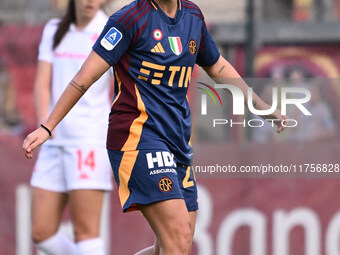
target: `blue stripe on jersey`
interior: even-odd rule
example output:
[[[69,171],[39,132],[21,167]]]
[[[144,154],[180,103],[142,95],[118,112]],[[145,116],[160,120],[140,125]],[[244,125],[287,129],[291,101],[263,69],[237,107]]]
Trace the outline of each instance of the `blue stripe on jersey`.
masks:
[[[119,23],[123,23],[125,20],[125,19],[130,17],[132,12],[136,10],[139,7],[146,2],[148,2],[148,0],[145,0],[138,3],[136,2],[133,2],[129,5],[122,9],[126,11],[125,12],[118,20]]]
[[[204,20],[204,18],[203,14],[197,5],[196,5],[189,1],[183,1],[183,6],[186,11],[194,15],[195,15],[201,19]]]
[[[128,27],[132,25],[130,24],[137,22],[140,18],[142,13],[146,13],[144,12],[149,9],[150,10],[152,6],[151,5],[149,2],[150,1],[144,1],[144,4],[142,4],[136,8],[136,10],[131,13],[131,14],[127,16],[127,18],[122,21],[122,25],[127,28]]]
[[[131,3],[115,13],[114,15],[117,22],[118,23],[127,30],[131,29],[132,26],[139,20],[147,14],[147,12],[151,10],[152,5],[150,4],[150,0],[144,0],[140,1],[135,1],[131,2]]]

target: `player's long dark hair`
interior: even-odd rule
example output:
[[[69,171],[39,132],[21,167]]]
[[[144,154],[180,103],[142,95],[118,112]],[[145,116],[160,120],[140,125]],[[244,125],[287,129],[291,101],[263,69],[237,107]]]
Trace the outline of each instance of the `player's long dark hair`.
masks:
[[[54,36],[53,45],[53,49],[55,49],[60,43],[63,38],[67,32],[72,22],[74,23],[76,22],[76,18],[75,1],[73,0],[69,0],[69,2],[67,10],[64,16],[61,20],[59,24],[56,32]]]

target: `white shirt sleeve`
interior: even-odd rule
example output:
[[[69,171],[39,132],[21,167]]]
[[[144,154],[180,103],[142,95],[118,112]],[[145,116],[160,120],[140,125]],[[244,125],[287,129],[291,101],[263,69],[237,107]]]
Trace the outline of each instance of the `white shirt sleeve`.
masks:
[[[51,19],[45,26],[43,30],[42,37],[39,47],[38,61],[39,60],[44,60],[42,61],[52,62],[53,58],[53,45],[54,35],[57,29],[58,24],[60,20],[58,19]]]

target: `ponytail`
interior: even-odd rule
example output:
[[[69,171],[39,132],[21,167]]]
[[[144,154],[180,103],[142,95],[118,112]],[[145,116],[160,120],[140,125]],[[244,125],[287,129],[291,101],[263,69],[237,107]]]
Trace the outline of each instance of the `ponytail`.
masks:
[[[75,1],[73,0],[69,0],[69,2],[66,14],[64,16],[61,20],[59,24],[56,32],[54,36],[53,45],[53,49],[54,49],[58,46],[65,35],[69,29],[71,23],[76,22],[75,5]]]

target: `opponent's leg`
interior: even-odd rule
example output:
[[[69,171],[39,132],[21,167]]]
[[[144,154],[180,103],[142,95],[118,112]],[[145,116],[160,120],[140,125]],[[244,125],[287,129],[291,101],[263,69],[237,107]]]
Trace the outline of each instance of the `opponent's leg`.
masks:
[[[79,255],[87,255],[89,254],[104,255],[105,251],[104,242],[99,238],[100,222],[104,191],[96,190],[74,190],[69,193],[69,197],[71,212],[72,220],[74,225],[76,242],[77,242],[77,250]]]
[[[67,194],[64,193],[54,192],[39,188],[32,188],[32,237],[38,249],[45,252],[45,253],[59,255],[69,254],[71,255],[75,254],[75,244],[69,239],[61,233],[57,233],[61,219],[67,200]]]
[[[186,204],[183,199],[171,199],[169,200],[163,201],[148,205],[141,206],[141,210],[143,214],[148,221],[156,236],[159,246],[159,254],[166,255],[177,255],[190,254],[192,242],[192,231],[193,227],[191,222],[191,218],[187,210]]]

